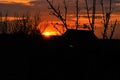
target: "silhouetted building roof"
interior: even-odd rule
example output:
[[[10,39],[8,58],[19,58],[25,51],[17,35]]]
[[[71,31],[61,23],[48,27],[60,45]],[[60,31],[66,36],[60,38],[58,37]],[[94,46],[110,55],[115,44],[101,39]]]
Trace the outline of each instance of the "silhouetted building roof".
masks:
[[[65,38],[65,40],[72,41],[86,41],[97,40],[97,38],[95,34],[91,31],[85,30],[79,30],[69,29],[63,34],[63,38]]]

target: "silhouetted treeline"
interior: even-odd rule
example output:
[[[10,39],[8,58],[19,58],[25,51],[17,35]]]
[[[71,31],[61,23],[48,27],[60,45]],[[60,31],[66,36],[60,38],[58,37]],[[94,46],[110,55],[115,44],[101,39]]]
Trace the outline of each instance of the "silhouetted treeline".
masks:
[[[103,51],[100,53],[104,53],[106,54],[112,52],[112,54],[114,54],[119,53],[120,41],[120,40],[109,40],[97,39],[96,36],[92,35],[92,32],[86,31],[87,32],[81,31],[76,32],[74,29],[73,31],[67,32],[62,36],[52,36],[49,38],[45,38],[45,36],[41,35],[34,35],[18,34],[4,34],[0,35],[0,49],[2,53],[6,52],[6,50],[10,49],[10,51],[13,51],[13,54],[16,53],[15,51],[18,50],[19,53],[19,50],[22,51],[21,54],[26,53],[24,54],[28,54],[30,52],[34,53],[35,50],[35,54],[39,55],[43,55],[49,51],[49,53],[58,53],[63,51],[68,52],[64,54],[69,54],[69,52],[75,52],[76,54],[80,52],[84,52],[82,54],[86,53],[86,51],[90,51],[90,55],[92,53],[96,53],[96,50],[99,53],[98,51]],[[37,50],[38,52],[38,53],[36,52]],[[80,35],[75,35],[78,34]],[[77,37],[80,36],[82,37]],[[119,52],[116,52],[117,51]]]
[[[40,35],[41,34],[39,29],[38,26],[39,25],[41,21],[40,14],[39,12],[35,12],[34,14],[30,13],[26,12],[28,13],[23,14],[19,14],[17,13],[13,15],[15,16],[10,17],[8,12],[4,13],[4,15],[1,11],[0,13],[0,33],[3,34],[20,34],[35,35],[33,34],[38,35]]]

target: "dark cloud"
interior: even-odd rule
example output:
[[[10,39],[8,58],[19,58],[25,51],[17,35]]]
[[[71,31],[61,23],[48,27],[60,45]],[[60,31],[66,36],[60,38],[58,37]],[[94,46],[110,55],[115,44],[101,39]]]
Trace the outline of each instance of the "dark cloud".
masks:
[[[43,0],[36,0],[34,1],[33,1],[28,2],[34,6],[43,5],[45,6],[46,3],[45,2],[47,1]]]
[[[42,13],[49,12],[48,7],[49,9],[49,6],[47,2],[45,1],[47,0],[32,0],[28,3],[32,5],[28,5],[16,3],[0,3],[0,11],[7,11],[11,13],[15,12],[19,12],[19,13],[31,10],[31,11],[37,9],[35,10],[40,10]],[[120,13],[120,7],[119,3],[120,5],[120,0],[112,0],[113,6],[112,6],[114,13]],[[65,0],[68,2],[68,6],[70,7],[68,7],[69,13],[75,13],[75,0]],[[85,13],[86,12],[85,8],[85,4],[84,0],[78,0],[80,1],[79,6],[80,4],[80,9],[81,13]],[[61,8],[65,7],[63,5],[63,0],[53,0],[55,8],[56,7],[57,7],[59,4]],[[101,8],[100,4],[100,0],[97,0],[97,12],[100,12]],[[103,0],[104,2],[105,9],[107,9],[109,6],[109,2],[108,4],[109,0]],[[94,0],[88,0],[88,4],[91,9],[92,6],[92,1]]]
[[[11,15],[17,12],[18,13],[23,13],[32,9],[32,7],[27,5],[16,3],[6,3],[8,4],[4,3],[0,3],[0,11],[3,12],[8,12],[9,15]]]

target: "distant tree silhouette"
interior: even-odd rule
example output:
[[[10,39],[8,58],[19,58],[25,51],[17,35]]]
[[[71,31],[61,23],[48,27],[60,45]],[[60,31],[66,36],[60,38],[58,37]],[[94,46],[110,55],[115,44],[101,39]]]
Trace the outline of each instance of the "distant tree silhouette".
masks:
[[[40,31],[38,27],[40,27],[38,25],[40,24],[41,20],[41,18],[40,11],[36,12],[33,16],[33,20],[32,18],[33,22],[32,20],[33,24],[32,22],[33,25],[31,33],[32,32],[31,34],[40,34]]]
[[[30,14],[29,12],[27,13],[22,15],[22,16],[17,13],[14,14],[14,20],[10,21],[8,18],[8,13],[6,13],[4,18],[3,19],[4,14],[3,16],[1,12],[0,16],[0,30],[3,35],[3,33],[16,34],[20,34],[35,35],[40,35],[41,33],[38,27],[39,23],[40,25],[41,19],[40,12],[37,12],[33,14]]]
[[[32,29],[32,25],[30,17],[27,13],[26,15],[24,14],[21,16],[17,15],[17,17],[13,17],[15,18],[15,21],[13,23],[14,26],[12,26],[13,28],[11,32],[14,34],[14,33],[21,34],[30,34],[30,30]],[[16,16],[16,15],[15,15],[15,16]]]
[[[2,12],[0,12],[0,27],[1,33],[5,34],[7,32],[8,24],[9,24],[8,21],[8,12],[4,13],[6,14],[4,16]]]

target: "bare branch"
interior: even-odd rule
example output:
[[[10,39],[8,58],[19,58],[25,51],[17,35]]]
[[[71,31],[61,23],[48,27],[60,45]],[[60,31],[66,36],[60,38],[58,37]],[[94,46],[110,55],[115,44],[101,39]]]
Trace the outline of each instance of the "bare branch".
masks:
[[[108,1],[110,2],[109,7],[109,11],[105,13],[107,14],[104,15],[104,5],[103,7],[104,3],[103,5],[103,0],[101,0],[102,13],[103,15],[104,26],[103,39],[108,39],[107,32],[108,29],[111,16],[112,4],[112,0]],[[104,16],[105,16],[105,17],[104,18]]]
[[[79,0],[76,0],[76,31],[78,29],[79,25]]]
[[[42,34],[45,30],[46,30],[49,25],[48,22],[44,22],[46,23],[41,23],[40,27],[39,28]]]
[[[111,32],[110,38],[111,40],[114,34],[117,23],[117,19],[114,24]]]
[[[92,24],[90,18],[90,14],[89,9],[88,2],[89,1],[85,0],[85,3],[87,12],[88,20],[91,27]]]
[[[49,5],[51,10],[52,10],[52,14],[61,21],[66,29],[68,29],[66,20],[67,18],[67,5],[65,0],[63,1],[65,12],[63,17],[60,9],[60,6],[57,7],[57,9],[54,7],[52,3],[54,3],[49,1],[50,0],[45,0],[47,1]]]
[[[104,25],[105,23],[105,16],[104,7],[103,0],[100,1],[100,2],[102,10],[102,15]]]
[[[61,34],[64,34],[60,31],[62,30],[59,30],[56,26],[56,24],[51,23],[56,30]]]
[[[112,0],[110,0],[110,4],[109,2],[110,6],[109,11],[112,12]]]
[[[68,10],[67,5],[65,0],[63,1],[65,12],[64,16],[65,14],[65,18],[63,19],[65,19],[65,23],[66,23]]]
[[[94,28],[95,20],[96,8],[96,0],[93,0],[93,4],[92,17],[92,22],[91,27],[93,32],[94,32]]]

